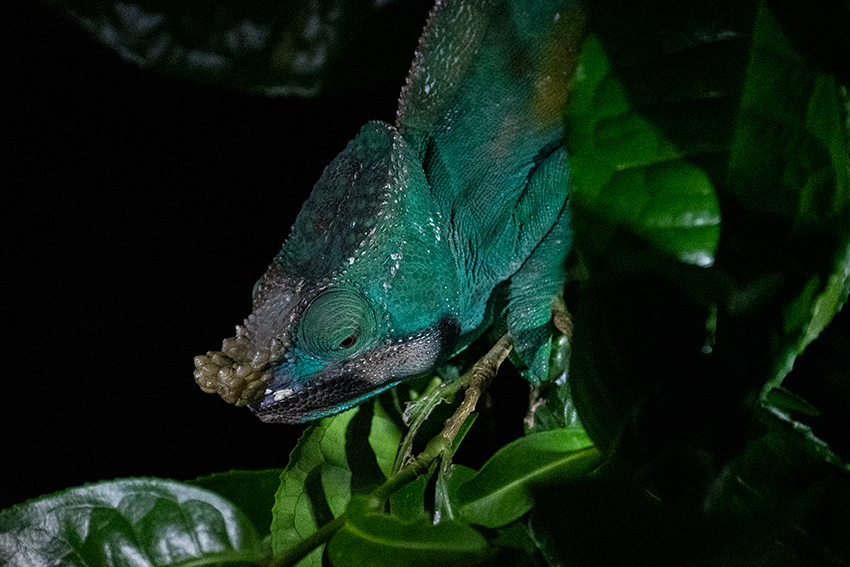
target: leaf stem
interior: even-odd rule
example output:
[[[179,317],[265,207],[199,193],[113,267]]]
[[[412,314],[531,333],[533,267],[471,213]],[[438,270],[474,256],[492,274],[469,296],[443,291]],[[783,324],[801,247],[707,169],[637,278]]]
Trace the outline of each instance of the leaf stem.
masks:
[[[376,509],[380,508],[389,496],[427,470],[433,461],[451,447],[451,442],[446,440],[441,434],[434,437],[420,454],[397,473],[391,477],[382,485],[373,491],[371,495],[373,502],[370,506]]]
[[[293,567],[315,549],[329,540],[331,536],[343,526],[346,520],[346,513],[344,512],[329,522],[323,525],[315,532],[299,542],[294,546],[283,554],[273,557],[266,567]]]

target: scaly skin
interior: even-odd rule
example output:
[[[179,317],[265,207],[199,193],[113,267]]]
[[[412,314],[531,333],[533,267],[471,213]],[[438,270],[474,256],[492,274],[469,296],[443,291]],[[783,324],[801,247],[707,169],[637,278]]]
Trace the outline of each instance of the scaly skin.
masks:
[[[576,4],[567,1],[450,0],[436,5],[427,24],[400,99],[396,125],[370,121],[325,170],[297,218],[292,233],[254,290],[253,312],[219,351],[196,357],[195,379],[202,388],[238,405],[248,405],[263,421],[296,423],[341,412],[403,380],[430,372],[494,324],[509,331],[518,354],[518,363],[532,381],[546,376],[551,332],[551,305],[565,278],[564,260],[569,250],[569,165],[561,144],[563,111],[585,18]]]

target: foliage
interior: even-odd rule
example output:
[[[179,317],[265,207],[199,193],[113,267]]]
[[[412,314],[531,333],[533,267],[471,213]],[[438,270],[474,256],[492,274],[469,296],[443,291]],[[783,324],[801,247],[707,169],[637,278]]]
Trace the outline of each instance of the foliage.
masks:
[[[233,1],[212,4],[202,1],[162,2],[155,0],[136,0],[124,2],[93,2],[89,0],[44,0],[124,59],[141,67],[175,77],[271,96],[314,96],[320,93],[348,89],[354,84],[364,88],[385,79],[391,70],[408,63],[429,4],[420,0],[375,2],[337,0],[323,3],[295,0],[283,2]],[[380,35],[372,32],[376,27],[384,30]],[[400,44],[407,44],[407,49],[393,48]],[[373,64],[379,58],[383,65]]]
[[[49,495],[0,512],[0,560],[3,564],[132,565],[383,565],[504,564],[530,566],[652,563],[748,565],[841,564],[850,560],[850,468],[801,422],[817,410],[780,386],[795,357],[818,335],[846,300],[850,286],[850,105],[844,85],[807,63],[766,6],[754,3],[681,9],[671,5],[662,19],[645,6],[625,2],[592,8],[567,122],[567,145],[573,171],[576,246],[588,276],[578,282],[575,341],[554,340],[549,381],[533,387],[524,435],[504,445],[476,470],[453,461],[475,418],[453,395],[462,387],[481,395],[485,386],[466,376],[445,385],[438,380],[404,385],[367,404],[309,426],[283,471],[234,471],[185,483],[153,479],[108,481]]]

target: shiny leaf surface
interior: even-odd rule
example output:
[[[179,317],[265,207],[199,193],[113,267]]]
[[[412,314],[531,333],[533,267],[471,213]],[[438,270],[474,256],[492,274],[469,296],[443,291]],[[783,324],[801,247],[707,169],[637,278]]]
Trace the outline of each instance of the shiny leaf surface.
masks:
[[[600,454],[583,430],[574,428],[555,430],[530,434],[507,445],[498,451],[475,476],[458,487],[456,505],[463,519],[472,523],[492,528],[503,526],[515,520],[530,510],[534,502],[532,490],[546,483],[563,482],[583,476],[601,463]]]
[[[444,521],[436,525],[425,519],[412,522],[405,521],[393,516],[367,511],[365,506],[351,506],[346,524],[328,543],[328,554],[333,564],[338,567],[365,567],[390,565],[401,566],[479,564],[488,558],[488,545],[484,537],[468,525],[453,521]]]
[[[661,6],[614,2],[605,6],[591,5],[590,33],[583,47],[575,99],[566,119],[575,187],[574,229],[577,249],[590,268],[576,315],[576,342],[570,380],[582,422],[602,448],[620,450],[639,466],[649,470],[695,437],[722,461],[741,448],[743,426],[763,386],[779,384],[795,358],[841,306],[850,290],[850,180],[847,89],[801,57],[765,4],[755,2],[685,8],[672,2]]]
[[[128,479],[101,483],[72,489],[21,504],[0,512],[0,563],[11,567],[39,565],[134,566],[161,566],[181,564],[190,560],[204,560],[205,564],[256,560],[264,556],[263,547],[250,521],[230,502],[210,491],[173,481],[154,479]]]
[[[192,480],[188,483],[213,492],[225,498],[237,506],[240,510],[252,523],[258,534],[264,537],[269,534],[272,518],[271,512],[274,502],[274,495],[280,483],[281,469],[269,469],[258,471],[244,471],[240,470],[214,474]]]
[[[381,463],[393,463],[399,432],[378,412],[373,413],[371,403],[333,417],[324,419],[306,429],[290,457],[290,462],[280,478],[280,486],[275,496],[272,527],[272,547],[275,554],[284,553],[324,524],[343,513],[352,494],[368,492],[384,482],[385,477],[381,470]],[[321,563],[321,551],[317,549],[306,561]],[[367,439],[370,443],[349,442],[349,439]]]

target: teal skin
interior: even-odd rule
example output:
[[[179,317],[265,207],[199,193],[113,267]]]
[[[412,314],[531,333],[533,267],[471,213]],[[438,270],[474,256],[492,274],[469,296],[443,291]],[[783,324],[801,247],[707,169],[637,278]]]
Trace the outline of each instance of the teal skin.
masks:
[[[196,357],[195,381],[207,392],[218,392],[228,402],[249,406],[263,421],[291,423],[308,421],[341,412],[409,378],[429,373],[468,345],[492,324],[508,330],[514,342],[518,364],[530,381],[546,377],[551,337],[551,306],[565,279],[565,259],[570,247],[568,157],[561,146],[563,110],[584,18],[576,4],[560,1],[449,0],[436,6],[425,28],[408,80],[402,91],[395,125],[370,121],[325,170],[297,218],[291,235],[254,289],[253,312],[233,337],[224,341],[222,351]]]

